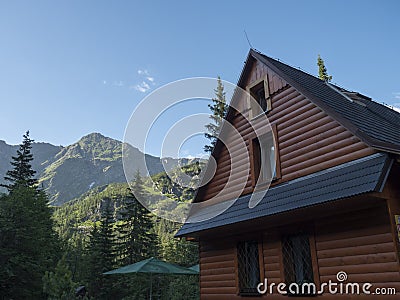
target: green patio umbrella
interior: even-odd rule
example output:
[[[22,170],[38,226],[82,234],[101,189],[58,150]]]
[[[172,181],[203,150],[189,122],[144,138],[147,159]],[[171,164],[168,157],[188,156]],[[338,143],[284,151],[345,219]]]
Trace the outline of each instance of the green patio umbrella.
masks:
[[[194,275],[199,273],[198,271],[173,264],[163,261],[157,259],[153,257],[150,258],[133,264],[132,264],[110,271],[103,273],[105,275],[117,274],[136,273],[147,273],[154,274],[185,274]],[[150,278],[150,299],[152,299],[152,278]]]
[[[188,269],[196,271],[198,274],[200,270],[199,268],[199,264],[195,264],[197,265],[194,265],[188,268]]]

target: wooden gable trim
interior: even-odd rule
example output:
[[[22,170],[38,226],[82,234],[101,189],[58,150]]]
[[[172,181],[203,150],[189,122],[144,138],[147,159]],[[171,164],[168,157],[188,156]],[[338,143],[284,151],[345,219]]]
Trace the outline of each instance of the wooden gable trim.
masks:
[[[272,109],[272,104],[270,91],[269,84],[269,79],[267,74],[265,74],[265,75],[254,81],[250,83],[246,86],[246,91],[248,94],[246,98],[245,108],[243,112],[241,113],[244,113],[244,111],[249,112],[249,119],[255,119],[260,115],[264,115],[271,111]],[[252,93],[251,90],[255,87],[259,85],[261,84],[259,83],[263,83],[264,90],[264,94],[267,107],[265,111],[262,111],[255,115],[253,115],[253,109],[255,109],[251,107],[252,100],[251,102]]]

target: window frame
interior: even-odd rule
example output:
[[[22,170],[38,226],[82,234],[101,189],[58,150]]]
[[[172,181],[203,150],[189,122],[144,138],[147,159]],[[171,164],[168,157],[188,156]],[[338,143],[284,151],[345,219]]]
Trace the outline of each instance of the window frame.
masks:
[[[290,230],[285,230],[285,233],[281,234],[280,245],[280,263],[281,281],[285,282],[288,296],[303,297],[313,297],[318,295],[318,293],[312,294],[296,294],[294,295],[289,293],[288,288],[290,284],[286,277],[286,272],[284,248],[284,244],[283,242],[285,237],[300,235],[306,235],[308,239],[308,242],[310,254],[310,262],[312,274],[312,279],[318,291],[320,285],[319,270],[317,257],[315,237],[314,230],[309,226],[305,226],[297,223],[296,227],[301,229],[296,231]]]
[[[248,93],[248,100],[247,98],[249,113],[250,119],[254,119],[261,115],[266,114],[270,111],[272,110],[272,104],[271,95],[269,89],[268,75],[266,75],[254,81],[247,85],[246,89]],[[264,92],[264,99],[266,103],[266,108],[264,111],[260,111],[254,112],[255,108],[253,106],[252,108],[250,97],[252,97],[258,102],[257,96],[255,96],[255,91],[253,90],[260,85],[263,84]],[[260,103],[258,104],[262,107]]]
[[[280,155],[279,151],[278,140],[277,128],[276,124],[271,124],[271,131],[264,134],[266,135],[272,133],[274,143],[274,147],[275,153],[274,152],[275,160],[275,175],[273,178],[264,180],[259,182],[259,175],[261,171],[261,162],[257,162],[255,157],[257,152],[259,152],[255,149],[257,141],[260,146],[262,145],[259,141],[264,135],[259,138],[253,134],[249,140],[250,163],[251,173],[251,178],[253,189],[257,186],[262,186],[267,183],[277,182],[281,177]],[[260,168],[260,171],[255,169]]]
[[[239,265],[240,267],[239,258],[239,254],[238,247],[239,249],[239,244],[244,243],[257,243],[258,251],[258,258],[257,263],[258,261],[259,278],[260,282],[263,280],[264,272],[263,246],[263,242],[256,238],[253,239],[243,240],[241,240],[236,242],[235,249],[235,264],[236,268],[235,268],[236,290],[236,294],[240,296],[248,297],[255,296],[261,296],[261,294],[257,292],[257,287],[258,286],[254,287],[254,291],[241,291],[240,280],[240,276]],[[257,284],[258,285],[259,281]]]

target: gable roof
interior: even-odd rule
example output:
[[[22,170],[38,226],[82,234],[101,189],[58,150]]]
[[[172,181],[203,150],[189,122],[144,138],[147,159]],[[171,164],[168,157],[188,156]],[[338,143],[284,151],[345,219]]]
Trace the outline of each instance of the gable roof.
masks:
[[[239,80],[238,86],[245,88],[245,80],[251,69],[251,60],[255,59],[264,64],[310,100],[322,109],[334,119],[371,147],[388,152],[400,153],[400,113],[397,112],[383,105],[373,101],[369,98],[358,93],[351,92],[339,87],[326,82],[318,78],[271,58],[252,49],[251,48],[246,63]]]
[[[182,226],[176,235],[177,237],[190,235],[202,231],[235,223],[242,222],[272,215],[296,209],[307,207],[374,191],[381,192],[393,163],[393,159],[388,154],[382,153],[377,153],[372,155],[362,158],[306,176],[293,180],[281,185],[270,188],[264,196],[258,205],[253,208],[249,208],[250,194],[241,197],[233,203],[230,207],[220,214],[212,218],[219,204],[207,206],[201,209],[189,217],[185,224]],[[208,220],[196,222],[200,218]],[[207,219],[207,215],[211,216]]]
[[[397,112],[382,104],[375,102],[370,98],[359,93],[350,91],[326,82],[316,77],[267,56],[253,49],[250,49],[237,85],[246,91],[246,81],[250,72],[252,71],[252,64],[257,60],[264,64],[283,79],[329,115],[365,143],[371,147],[381,151],[400,154],[400,113]],[[219,139],[210,155],[217,157],[222,149],[223,143]],[[205,190],[206,185],[200,187],[193,201],[198,202]],[[235,115],[235,111],[230,105],[225,119],[229,120]],[[235,98],[235,93],[231,101],[241,99]]]

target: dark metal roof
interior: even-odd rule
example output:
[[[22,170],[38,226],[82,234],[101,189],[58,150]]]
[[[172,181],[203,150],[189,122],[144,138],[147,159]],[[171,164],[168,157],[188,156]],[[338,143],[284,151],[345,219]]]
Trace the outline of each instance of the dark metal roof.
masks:
[[[190,223],[190,220],[196,219],[200,215],[204,217],[213,212],[218,204],[209,206],[202,209],[188,219],[188,222],[183,225],[176,235],[178,237],[213,228],[272,215],[300,208],[349,197],[368,192],[381,192],[393,161],[387,154],[378,153],[303,177],[299,178],[269,189],[258,205],[253,208],[248,208],[248,203],[251,195],[246,195],[240,198],[221,214],[215,217],[205,221]]]
[[[340,123],[351,131],[369,145],[385,151],[389,151],[400,152],[400,114],[390,108],[371,100],[367,97],[357,93],[353,93],[323,81],[318,78],[262,54],[254,50],[250,50],[249,57],[251,56],[265,64],[299,91],[333,117]]]

